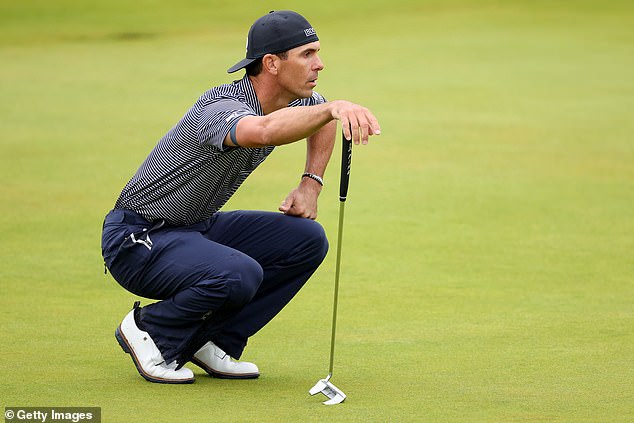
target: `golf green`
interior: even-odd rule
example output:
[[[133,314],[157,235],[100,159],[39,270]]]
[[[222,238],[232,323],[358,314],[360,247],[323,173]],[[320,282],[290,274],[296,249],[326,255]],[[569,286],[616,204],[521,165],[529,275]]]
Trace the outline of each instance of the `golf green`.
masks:
[[[634,24],[634,3],[627,1],[431,0],[284,2],[275,0],[265,4],[188,0],[179,1],[89,1],[0,1],[0,180],[0,405],[6,407],[101,406],[103,422],[322,422],[634,422]],[[379,118],[383,134],[354,149],[343,242],[334,383],[349,396],[344,404],[328,407],[307,392],[328,370],[338,208],[339,140],[325,179],[318,219],[326,230],[332,247],[323,265],[288,307],[249,342],[243,359],[257,363],[263,376],[253,381],[214,380],[191,364],[197,378],[193,385],[167,386],[144,382],[115,341],[114,330],[136,298],[103,272],[100,245],[101,223],[120,191],[153,146],[207,88],[234,79],[225,70],[243,56],[246,32],[254,19],[275,8],[293,8],[307,17],[319,34],[325,67],[316,90],[329,99],[347,99],[368,106]],[[301,142],[276,149],[224,208],[275,210],[303,172],[305,145]]]

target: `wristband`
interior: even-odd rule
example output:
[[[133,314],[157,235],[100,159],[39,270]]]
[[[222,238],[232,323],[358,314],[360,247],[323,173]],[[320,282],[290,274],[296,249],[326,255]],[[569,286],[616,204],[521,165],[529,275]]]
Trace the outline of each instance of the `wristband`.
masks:
[[[307,177],[308,177],[314,180],[320,184],[322,187],[324,184],[322,177],[319,176],[312,173],[306,172],[302,174],[302,178]]]

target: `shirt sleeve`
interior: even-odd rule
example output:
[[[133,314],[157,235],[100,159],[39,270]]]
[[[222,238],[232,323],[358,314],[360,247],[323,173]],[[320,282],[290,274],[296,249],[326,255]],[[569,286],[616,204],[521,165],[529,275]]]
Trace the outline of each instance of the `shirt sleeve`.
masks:
[[[221,99],[212,102],[204,106],[202,113],[198,122],[197,133],[199,141],[201,145],[212,146],[222,151],[224,148],[223,142],[231,128],[243,117],[257,114],[248,106],[236,100],[228,99]]]

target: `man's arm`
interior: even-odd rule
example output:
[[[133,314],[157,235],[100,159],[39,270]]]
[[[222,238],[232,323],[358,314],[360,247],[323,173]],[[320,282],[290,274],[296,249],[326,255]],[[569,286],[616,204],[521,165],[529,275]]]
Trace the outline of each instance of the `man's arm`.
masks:
[[[294,142],[308,137],[307,148],[307,157],[305,171],[321,177],[323,176],[334,146],[337,125],[336,120],[340,120],[346,138],[351,139],[357,144],[367,144],[370,135],[380,135],[380,127],[376,118],[367,108],[347,101],[337,100],[312,106],[289,107],[281,109],[264,116],[246,116],[239,120],[235,127],[224,139],[224,145],[256,148],[271,145],[282,145]],[[317,218],[317,200],[322,187],[315,179],[304,177],[297,188],[290,193],[278,209],[286,214],[313,219]]]
[[[348,139],[352,139],[356,145],[360,142],[367,144],[369,136],[380,134],[380,127],[376,118],[367,108],[344,100],[334,101],[312,106],[304,106],[283,108],[264,116],[247,116],[239,120],[234,131],[230,131],[224,139],[224,144],[228,146],[252,147],[257,148],[270,145],[282,145],[294,142],[310,136],[330,122],[336,119],[341,121],[344,133]]]
[[[333,120],[327,124],[307,139],[307,155],[306,159],[305,172],[323,177],[329,160],[333,150],[336,135],[337,123]],[[299,186],[290,193],[278,209],[286,214],[299,216],[311,219],[316,219],[317,215],[317,200],[322,188],[321,184],[312,178],[307,177],[303,177],[300,182]]]

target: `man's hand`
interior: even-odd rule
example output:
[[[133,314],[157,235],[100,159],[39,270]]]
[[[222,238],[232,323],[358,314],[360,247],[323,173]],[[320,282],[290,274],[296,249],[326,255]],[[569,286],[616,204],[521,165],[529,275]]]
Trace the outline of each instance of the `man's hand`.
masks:
[[[318,182],[308,178],[303,178],[299,186],[295,189],[291,191],[279,208],[280,211],[287,215],[302,217],[314,220],[317,218],[317,201],[321,188]]]
[[[331,113],[333,118],[341,121],[342,128],[346,139],[351,140],[356,144],[367,144],[369,136],[374,135],[380,135],[381,132],[379,122],[369,109],[357,104],[342,100],[336,100],[330,103],[332,109]]]

